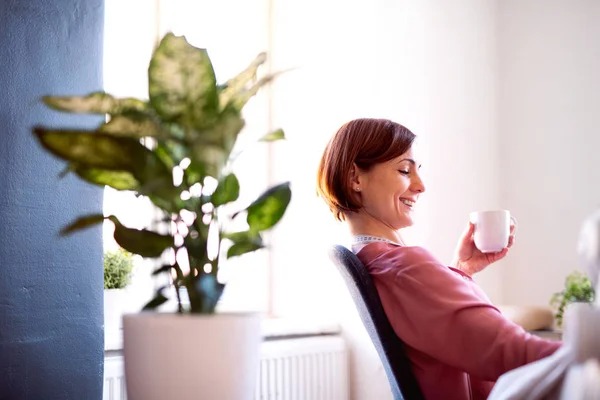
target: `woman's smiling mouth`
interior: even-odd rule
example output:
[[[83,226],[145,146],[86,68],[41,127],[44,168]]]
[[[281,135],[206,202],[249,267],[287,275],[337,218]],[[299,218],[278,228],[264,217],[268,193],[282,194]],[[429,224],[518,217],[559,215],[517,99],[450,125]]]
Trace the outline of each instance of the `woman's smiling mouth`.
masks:
[[[408,199],[402,198],[399,200],[404,204],[410,208],[412,208],[415,204],[416,201]]]

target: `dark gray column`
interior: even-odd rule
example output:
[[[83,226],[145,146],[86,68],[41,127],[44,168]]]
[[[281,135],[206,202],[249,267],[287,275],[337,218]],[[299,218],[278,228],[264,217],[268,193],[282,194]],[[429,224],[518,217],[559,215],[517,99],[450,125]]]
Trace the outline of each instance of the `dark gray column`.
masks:
[[[57,175],[65,165],[41,150],[31,134],[31,126],[38,124],[57,126],[88,127],[99,123],[99,118],[76,116],[50,111],[39,103],[39,98],[46,94],[81,94],[102,89],[102,45],[104,10],[104,0],[1,0],[0,5],[0,400],[102,399],[103,343],[103,300],[102,235],[100,227],[69,238],[59,238],[58,231],[81,213],[100,211],[102,206],[102,191],[70,177],[58,180]]]

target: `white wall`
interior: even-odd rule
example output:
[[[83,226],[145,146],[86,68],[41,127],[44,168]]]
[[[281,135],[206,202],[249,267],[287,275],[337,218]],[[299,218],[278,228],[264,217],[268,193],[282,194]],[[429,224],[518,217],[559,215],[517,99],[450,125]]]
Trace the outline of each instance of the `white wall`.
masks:
[[[283,315],[330,316],[340,320],[352,349],[352,393],[354,399],[391,399],[384,371],[343,284],[326,256],[329,245],[345,241],[345,226],[336,223],[320,199],[315,196],[315,173],[319,158],[329,138],[342,123],[357,117],[387,117],[406,125],[418,135],[424,174],[428,191],[422,199],[418,225],[411,231],[411,238],[429,248],[448,264],[458,237],[467,223],[469,210],[498,207],[496,132],[497,85],[496,76],[496,8],[494,1],[416,1],[307,1],[300,3],[281,0],[274,6],[274,69],[299,68],[274,84],[274,105],[275,124],[285,127],[289,140],[276,146],[277,176],[293,179],[293,200],[287,215],[278,228],[274,257],[277,268],[274,287],[277,313]],[[498,269],[491,269],[478,279],[494,299],[500,292]]]
[[[428,143],[428,159],[424,169],[428,191],[425,196],[422,217],[424,228],[423,244],[437,255],[443,262],[450,263],[459,236],[467,226],[470,211],[500,208],[498,200],[497,127],[496,118],[497,100],[496,1],[457,1],[449,2],[432,0],[427,2],[421,18],[426,38],[424,51],[426,55],[424,77],[427,84],[427,98],[422,117],[426,125],[418,134],[425,135]],[[500,263],[475,276],[477,280],[493,301],[500,301],[501,288],[499,276],[501,269]]]
[[[597,173],[600,169],[598,120],[600,107],[600,22],[600,2],[593,0],[560,1],[536,0],[499,0],[498,46],[499,62],[499,176],[501,205],[512,210],[519,220],[518,242],[503,269],[503,299],[505,303],[547,305],[551,294],[562,289],[564,277],[579,266],[575,250],[577,237],[582,220],[600,204],[600,187],[597,183]]]
[[[550,295],[561,288],[564,277],[577,266],[575,245],[581,220],[596,207],[600,198],[600,188],[591,184],[592,173],[600,168],[600,159],[594,153],[600,143],[593,130],[600,99],[600,47],[594,44],[600,33],[600,3],[591,0],[571,2],[553,1],[375,1],[366,6],[357,1],[320,3],[315,1],[275,7],[274,54],[276,67],[300,66],[287,81],[285,77],[275,88],[275,115],[278,123],[286,128],[290,139],[277,153],[280,175],[293,174],[294,198],[288,217],[281,226],[274,260],[279,267],[276,282],[278,313],[285,314],[331,315],[341,320],[352,349],[353,399],[387,398],[389,391],[383,370],[344,288],[325,255],[330,243],[343,241],[345,228],[335,223],[314,194],[314,170],[326,141],[343,122],[361,116],[388,117],[407,125],[419,135],[427,192],[421,201],[418,224],[410,236],[433,251],[441,260],[449,263],[457,238],[466,223],[468,211],[508,207],[519,219],[518,241],[508,258],[478,276],[479,283],[496,303],[547,305]],[[295,258],[289,254],[306,254],[306,248],[312,249],[309,257]]]
[[[340,237],[345,228],[333,222],[322,201],[315,196],[315,175],[318,162],[327,141],[339,126],[350,119],[367,116],[391,118],[408,126],[417,134],[427,190],[420,205],[418,223],[410,235],[418,242],[426,245],[445,262],[449,263],[458,237],[467,224],[469,210],[498,207],[496,110],[497,106],[495,1],[457,2],[430,1],[424,2],[379,0],[364,7],[364,2],[333,1],[320,5],[318,15],[309,2],[294,6],[288,3],[275,9],[275,44],[273,53],[275,69],[298,67],[275,84],[274,102],[276,125],[286,128],[288,141],[276,149],[277,175],[293,178],[294,192],[292,205],[279,230],[320,248],[318,253]],[[276,252],[281,254],[281,261],[289,265],[287,250],[298,249],[298,242],[278,239]],[[284,310],[296,307],[298,303],[285,296],[278,305]],[[493,293],[499,291],[494,282],[484,277],[481,284]],[[282,277],[282,291],[289,292]],[[305,274],[304,267],[298,273]]]

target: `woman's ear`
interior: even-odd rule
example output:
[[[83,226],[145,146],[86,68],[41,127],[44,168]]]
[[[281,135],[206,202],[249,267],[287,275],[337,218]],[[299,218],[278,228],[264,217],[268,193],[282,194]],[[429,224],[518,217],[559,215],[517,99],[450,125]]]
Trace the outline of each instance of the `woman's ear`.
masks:
[[[359,168],[354,162],[350,171],[350,185],[353,191],[358,192],[362,191],[361,184],[362,183],[364,183],[364,179],[363,174],[360,168]]]

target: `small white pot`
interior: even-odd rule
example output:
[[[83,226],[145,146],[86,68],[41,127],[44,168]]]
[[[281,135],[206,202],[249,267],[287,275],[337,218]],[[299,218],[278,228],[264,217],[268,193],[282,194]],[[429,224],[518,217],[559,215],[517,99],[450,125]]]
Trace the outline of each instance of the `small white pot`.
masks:
[[[260,316],[256,314],[225,314],[203,315],[151,313],[124,315],[124,343],[125,373],[128,400],[163,400],[168,399],[189,400],[193,399],[222,400],[244,400],[253,398],[259,363],[259,349],[261,337],[260,326]]]
[[[104,326],[105,334],[118,334],[122,326],[122,319],[127,301],[126,296],[126,291],[123,289],[104,289]]]

